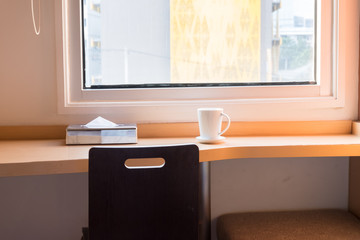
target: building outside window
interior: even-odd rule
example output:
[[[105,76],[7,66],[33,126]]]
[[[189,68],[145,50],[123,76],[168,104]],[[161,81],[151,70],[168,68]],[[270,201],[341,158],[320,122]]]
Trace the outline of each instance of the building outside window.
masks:
[[[81,3],[83,8],[84,82],[85,88],[100,87],[135,87],[184,86],[204,86],[204,84],[234,86],[245,84],[316,84],[316,61],[315,57],[316,41],[315,25],[316,0],[223,0],[219,1],[199,0],[138,0],[134,1],[118,0],[85,0]]]

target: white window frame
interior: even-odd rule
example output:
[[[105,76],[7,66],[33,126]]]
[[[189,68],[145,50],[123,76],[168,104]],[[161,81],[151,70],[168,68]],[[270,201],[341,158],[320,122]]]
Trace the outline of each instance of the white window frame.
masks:
[[[59,113],[66,114],[99,114],[120,118],[125,122],[183,122],[196,121],[196,109],[200,107],[222,107],[232,116],[232,120],[239,121],[245,120],[252,121],[311,120],[354,118],[356,114],[353,110],[345,116],[335,116],[332,110],[345,108],[345,88],[346,84],[345,69],[339,69],[339,61],[344,60],[346,56],[339,56],[339,28],[346,24],[346,21],[339,21],[339,0],[321,0],[322,11],[318,8],[317,17],[321,17],[323,25],[317,24],[317,40],[321,45],[316,54],[322,58],[321,63],[318,56],[317,65],[321,67],[316,70],[317,85],[278,86],[253,86],[227,87],[144,89],[106,89],[98,90],[82,88],[82,78],[81,27],[80,0],[62,0],[55,3],[56,29],[58,100]],[[316,113],[315,109],[321,109],[321,117]],[[332,35],[332,39],[322,37]],[[323,113],[324,109],[330,113]]]

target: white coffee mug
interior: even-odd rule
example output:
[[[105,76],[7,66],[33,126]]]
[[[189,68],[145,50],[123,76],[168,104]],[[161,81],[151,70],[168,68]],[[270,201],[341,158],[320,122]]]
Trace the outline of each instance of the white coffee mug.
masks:
[[[230,117],[226,114],[224,113],[222,108],[199,108],[198,111],[198,117],[200,133],[200,137],[201,139],[212,140],[216,140],[220,138],[222,134],[226,132],[228,129],[230,125]],[[222,118],[224,115],[227,119],[228,123],[226,127],[222,132],[221,130]]]

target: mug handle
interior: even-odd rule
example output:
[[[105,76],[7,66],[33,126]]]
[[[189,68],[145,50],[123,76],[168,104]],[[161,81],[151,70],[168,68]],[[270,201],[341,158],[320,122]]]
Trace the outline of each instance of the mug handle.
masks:
[[[231,121],[229,116],[227,114],[223,113],[221,113],[221,115],[226,117],[228,122],[227,126],[226,127],[223,131],[218,134],[218,136],[219,136],[226,132],[230,126]]]

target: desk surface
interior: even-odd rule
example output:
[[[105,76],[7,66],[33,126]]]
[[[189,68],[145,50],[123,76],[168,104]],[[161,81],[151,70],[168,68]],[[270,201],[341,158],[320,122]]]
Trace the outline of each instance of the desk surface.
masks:
[[[194,138],[145,138],[139,139],[138,144],[124,145],[109,145],[112,146],[149,146],[191,143],[197,144],[200,150],[200,162],[213,161],[229,159],[254,158],[304,157],[347,156],[360,156],[360,137],[349,134],[344,135],[314,136],[281,136],[277,137],[273,136],[261,137],[228,137],[222,144],[201,144]],[[66,146],[64,140],[14,140],[12,141],[0,141],[0,177],[9,176],[36,175],[70,173],[88,172],[88,152],[92,145],[76,145]]]

